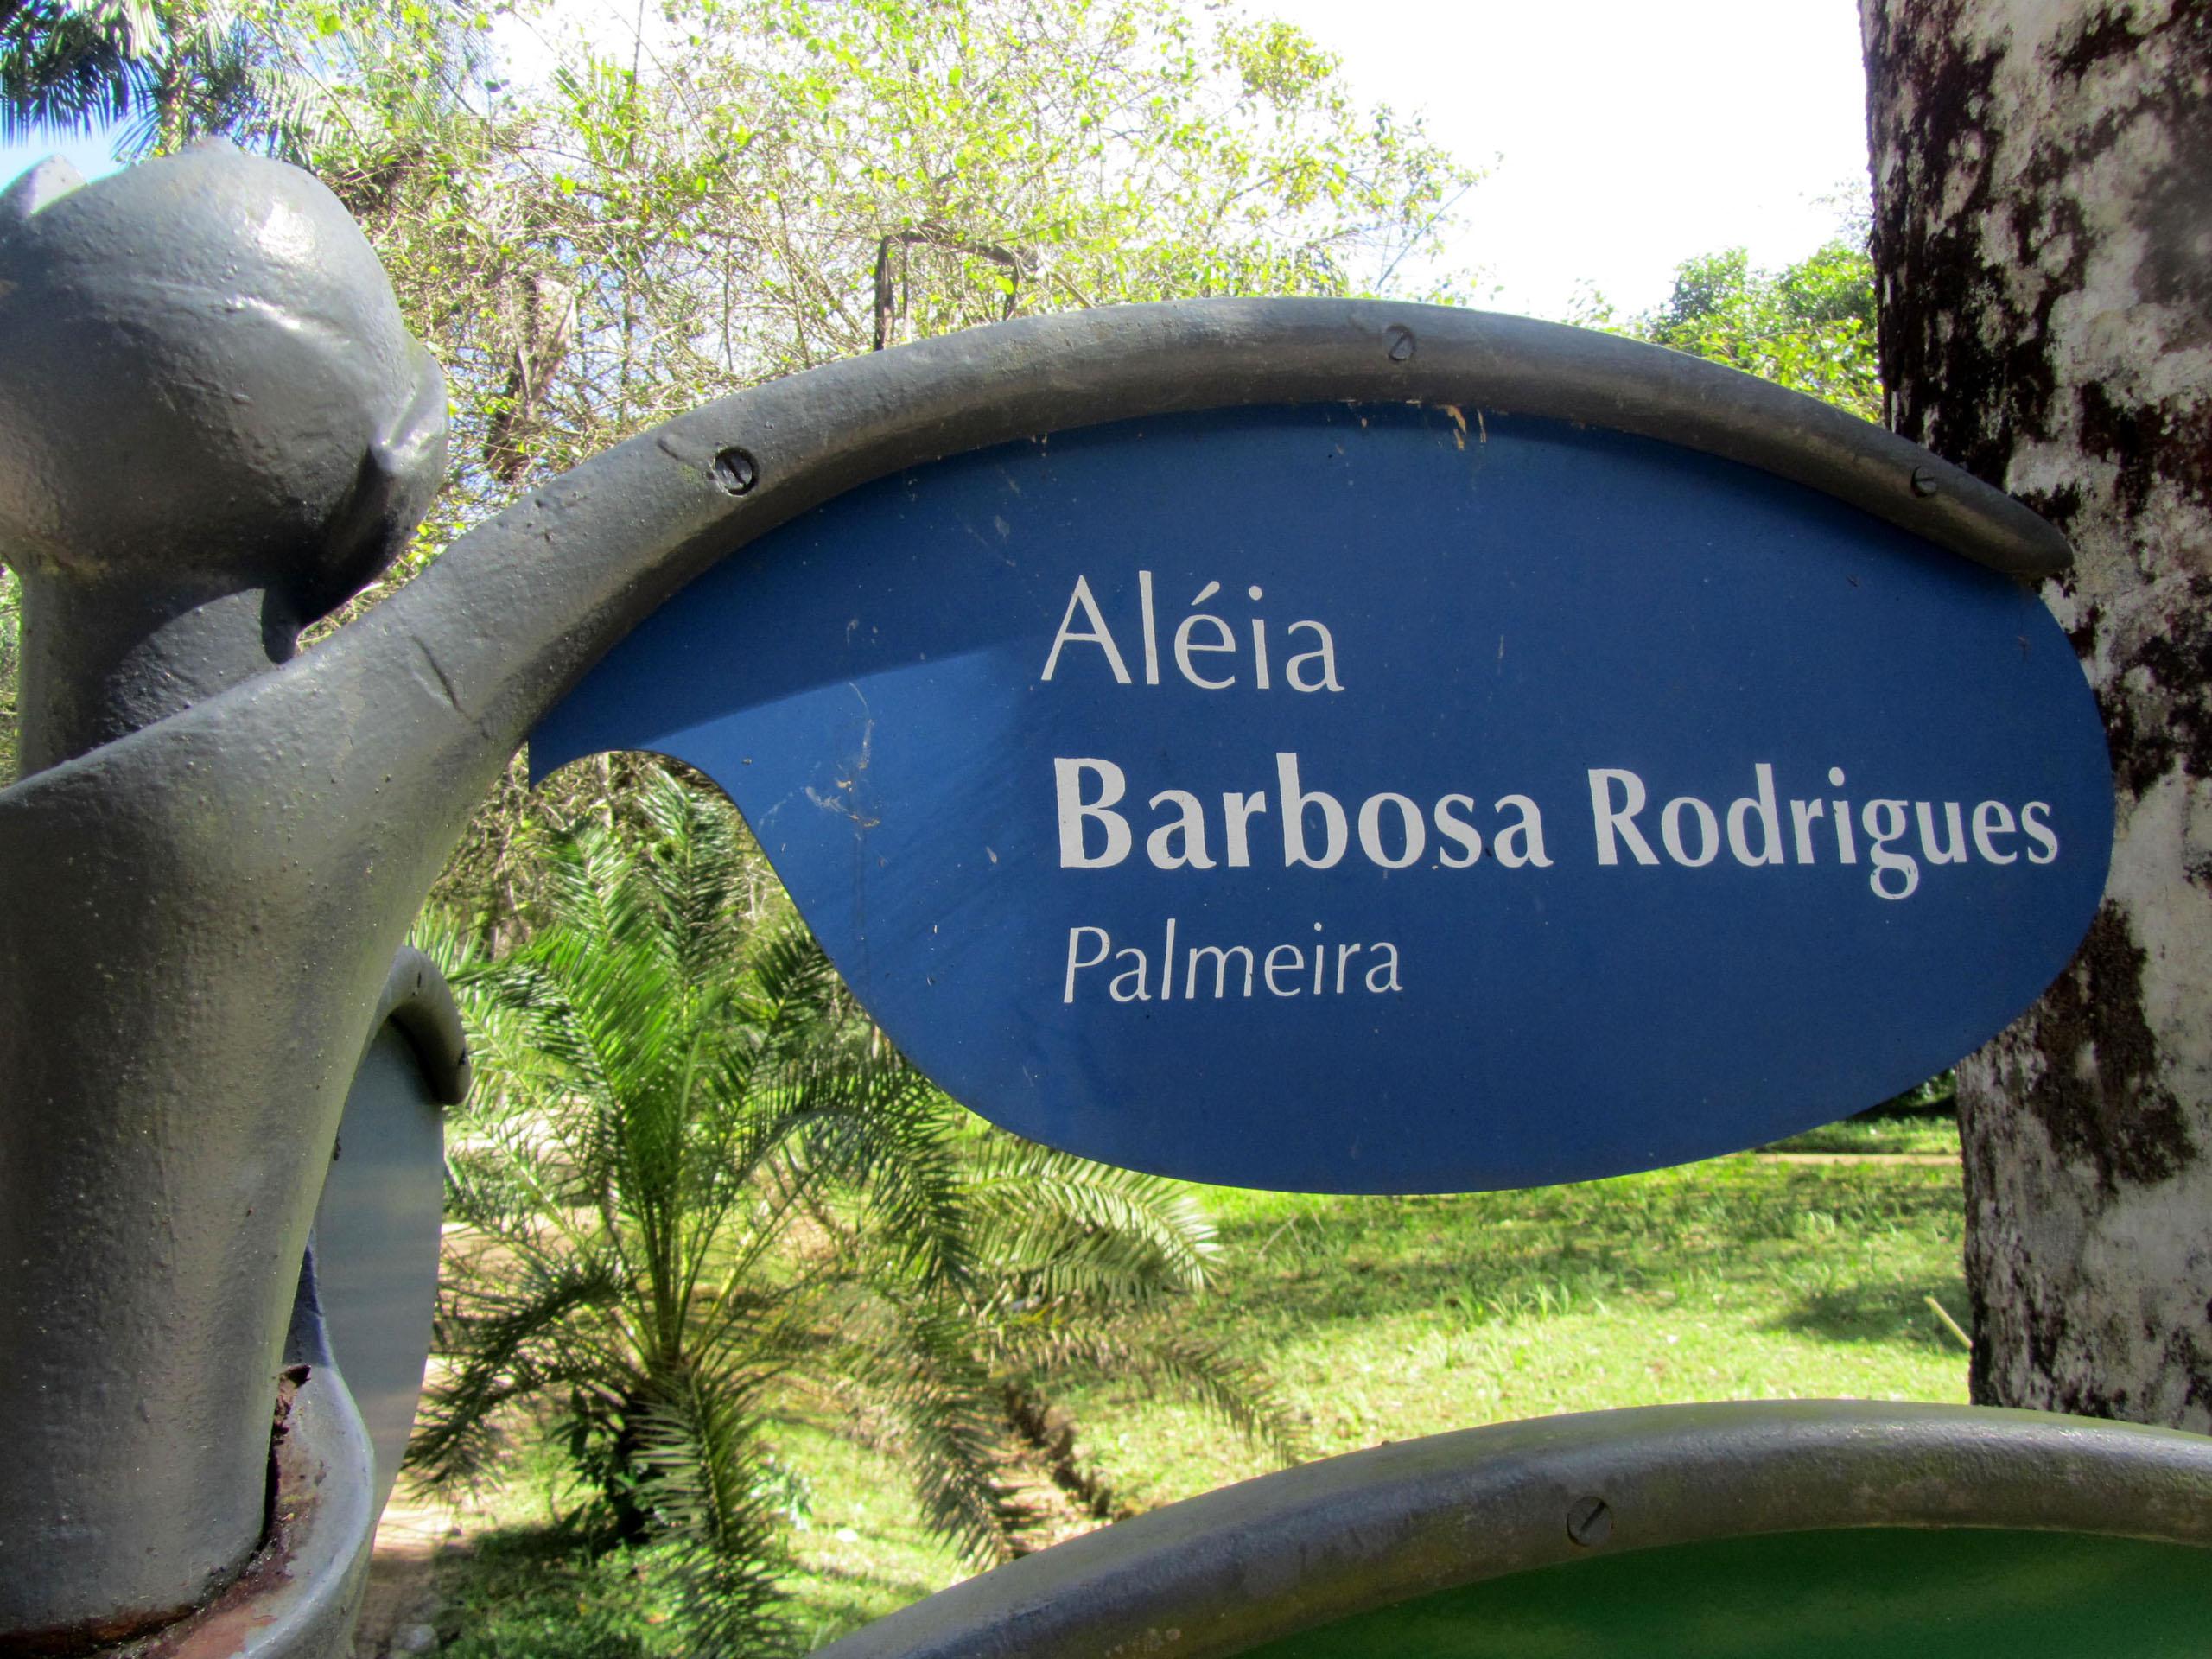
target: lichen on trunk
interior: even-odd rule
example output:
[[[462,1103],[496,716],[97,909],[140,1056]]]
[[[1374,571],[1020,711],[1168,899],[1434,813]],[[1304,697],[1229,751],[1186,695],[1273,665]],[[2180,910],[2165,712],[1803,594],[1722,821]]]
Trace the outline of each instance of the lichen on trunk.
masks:
[[[2039,508],[2074,539],[2077,568],[2043,593],[2072,639],[2105,715],[2118,793],[2115,847],[2107,899],[2075,963],[2027,1017],[1960,1069],[1976,1400],[2212,1429],[2212,10],[2191,0],[1862,0],[1881,300],[1880,343],[1891,425]]]

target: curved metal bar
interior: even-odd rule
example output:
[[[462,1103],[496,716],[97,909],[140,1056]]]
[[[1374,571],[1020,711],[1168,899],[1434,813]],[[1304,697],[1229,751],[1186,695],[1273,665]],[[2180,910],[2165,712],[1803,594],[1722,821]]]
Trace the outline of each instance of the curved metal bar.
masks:
[[[473,1062],[467,1048],[467,1035],[452,989],[435,962],[421,951],[407,945],[396,954],[371,1021],[372,1039],[388,1020],[396,1024],[413,1052],[432,1098],[442,1106],[455,1106],[465,1099],[473,1079]]]
[[[2013,1411],[1834,1402],[1674,1406],[1548,1418],[1443,1434],[1335,1458],[1216,1491],[1073,1540],[939,1592],[823,1649],[823,1659],[1036,1659],[1171,1651],[1179,1659],[1224,1659],[1265,1642],[1428,1593],[1605,1553],[1770,1533],[1847,1528],[1998,1528],[2095,1534],[2212,1548],[2212,1440],[2170,1431]]]
[[[1695,358],[1609,335],[1508,315],[1376,302],[1224,300],[1123,308],[1010,322],[825,366],[709,404],[582,464],[461,539],[425,575],[322,649],[391,652],[393,634],[409,635],[455,707],[522,735],[531,721],[623,632],[711,563],[824,499],[909,465],[1042,433],[1177,410],[1320,401],[1411,401],[1601,424],[1732,459],[1820,489],[2001,572],[2032,579],[2063,571],[2072,555],[2062,534],[2024,506],[1909,442],[1813,399]]]
[[[396,1478],[419,1400],[435,1308],[444,1181],[442,1108],[464,1099],[471,1076],[465,1034],[451,989],[433,960],[409,946],[398,951],[380,998],[370,1042],[355,1072],[319,1205],[294,1320],[293,1358],[338,1364],[344,1372],[375,1454],[372,1507],[380,1513]],[[303,1318],[315,1351],[302,1352]]]

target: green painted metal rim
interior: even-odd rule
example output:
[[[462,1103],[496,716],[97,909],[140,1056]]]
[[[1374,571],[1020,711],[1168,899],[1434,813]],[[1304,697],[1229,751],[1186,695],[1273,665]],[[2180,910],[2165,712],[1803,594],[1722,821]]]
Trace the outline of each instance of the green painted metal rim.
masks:
[[[823,1650],[836,1659],[1033,1659],[1172,1652],[1177,1659],[1225,1659],[1289,1636],[1438,1592],[1608,1554],[1759,1535],[1846,1529],[1972,1529],[2069,1533],[2212,1548],[2212,1438],[2035,1413],[1829,1401],[1692,1405],[1563,1416],[1481,1428],[1371,1449],[1243,1483],[1071,1541],[941,1592]]]

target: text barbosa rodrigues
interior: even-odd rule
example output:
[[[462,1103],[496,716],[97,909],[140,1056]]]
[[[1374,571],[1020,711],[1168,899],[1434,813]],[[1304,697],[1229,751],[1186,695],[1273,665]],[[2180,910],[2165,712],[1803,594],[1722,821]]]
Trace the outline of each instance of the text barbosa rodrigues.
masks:
[[[1593,767],[1586,772],[1595,863],[1706,868],[1726,854],[1744,867],[1867,862],[1869,889],[1881,899],[1904,900],[1919,888],[1923,865],[2052,863],[2060,851],[2047,803],[1961,802],[1876,798],[1855,804],[1840,795],[1779,799],[1772,763],[1753,765],[1753,791],[1718,809],[1696,795],[1677,795],[1654,810],[1646,782],[1630,768]],[[1433,852],[1432,868],[1465,869],[1479,862],[1487,849],[1475,797],[1445,792],[1426,807],[1405,793],[1378,791],[1351,809],[1325,789],[1310,786],[1294,751],[1274,753],[1275,791],[1226,791],[1210,799],[1189,790],[1164,787],[1147,798],[1153,821],[1143,842],[1145,858],[1159,870],[1249,868],[1279,842],[1282,868],[1332,868],[1356,847],[1366,861],[1384,871],[1408,868]],[[1113,868],[1133,856],[1137,832],[1123,806],[1129,782],[1122,766],[1098,756],[1053,760],[1060,868]],[[1530,796],[1510,792],[1491,804],[1488,852],[1505,868],[1553,866],[1541,808]],[[1847,781],[1841,767],[1830,767],[1827,781],[1839,790]],[[1253,821],[1272,817],[1273,835]]]

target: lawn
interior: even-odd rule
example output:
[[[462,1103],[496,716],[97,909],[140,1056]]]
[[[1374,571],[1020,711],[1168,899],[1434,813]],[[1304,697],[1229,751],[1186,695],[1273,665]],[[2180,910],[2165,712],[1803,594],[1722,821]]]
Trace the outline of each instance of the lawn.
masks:
[[[1579,1186],[1442,1198],[1323,1198],[1197,1188],[1218,1227],[1226,1263],[1219,1291],[1188,1308],[1190,1326],[1266,1364],[1322,1456],[1444,1430],[1532,1415],[1685,1400],[1821,1396],[1964,1401],[1965,1353],[1929,1300],[1965,1319],[1955,1130],[1941,1118],[1852,1122],[1784,1145],[1789,1160],[1748,1154]],[[960,1563],[919,1530],[894,1463],[800,1415],[779,1423],[779,1456],[795,1475],[791,1616],[813,1646],[963,1576]],[[531,1526],[549,1512],[542,1471],[524,1470],[508,1503],[518,1529],[486,1539],[451,1574],[459,1636],[443,1650],[463,1659],[606,1659],[661,1650],[662,1617],[645,1583],[617,1561],[586,1565]],[[1150,1508],[1261,1472],[1268,1465],[1210,1418],[1109,1382],[1068,1398],[1084,1453],[1128,1507]]]
[[[1430,1199],[1329,1199],[1224,1192],[1208,1194],[1236,1267],[1228,1293],[1193,1310],[1193,1324],[1262,1357],[1308,1424],[1322,1455],[1451,1428],[1540,1414],[1694,1399],[1829,1396],[1964,1400],[1964,1354],[1924,1299],[1964,1314],[1957,1175],[1953,1168],[1863,1164],[1782,1165],[1742,1157],[1581,1186]],[[1188,1412],[1106,1391],[1077,1405],[1100,1458],[1131,1497],[1162,1503],[1260,1471],[1261,1465]]]

